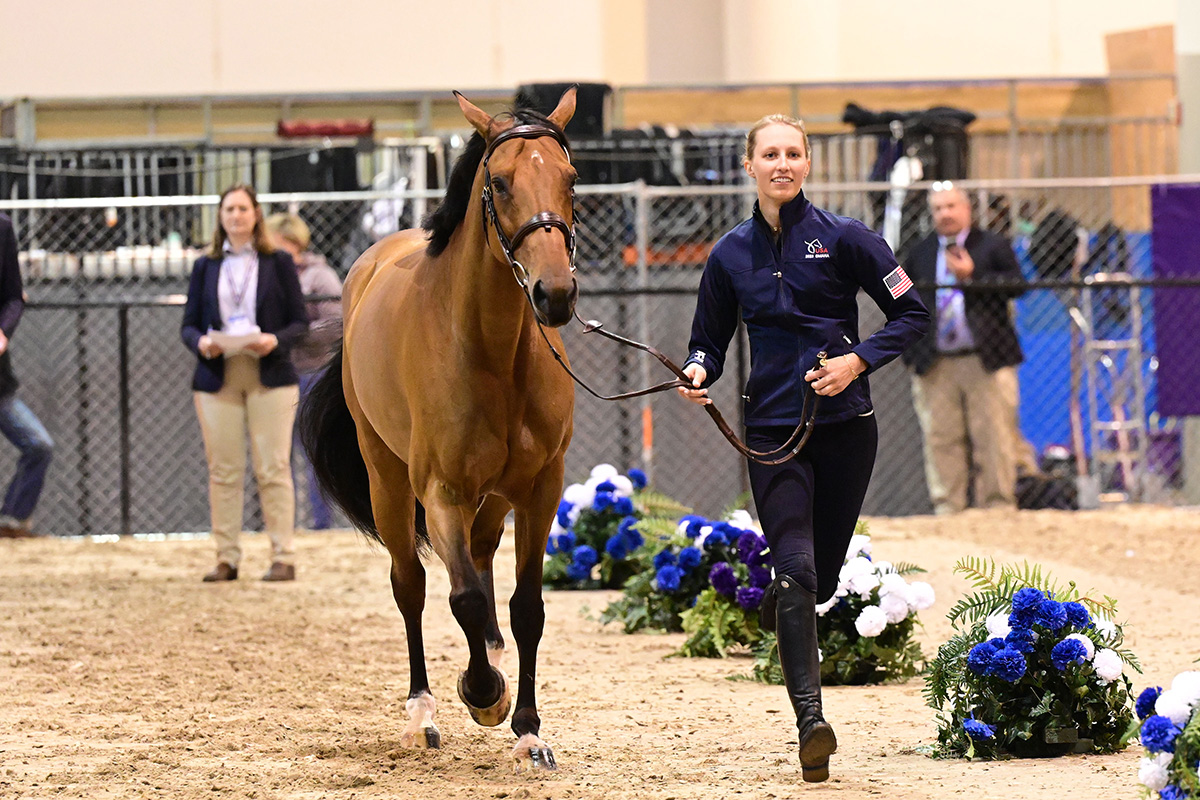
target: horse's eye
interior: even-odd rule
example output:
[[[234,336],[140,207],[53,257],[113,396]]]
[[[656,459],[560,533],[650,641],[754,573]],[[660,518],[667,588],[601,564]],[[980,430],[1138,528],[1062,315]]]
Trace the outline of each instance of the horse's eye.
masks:
[[[508,186],[505,180],[499,177],[494,177],[492,180],[492,185],[494,192],[500,195],[508,195]]]

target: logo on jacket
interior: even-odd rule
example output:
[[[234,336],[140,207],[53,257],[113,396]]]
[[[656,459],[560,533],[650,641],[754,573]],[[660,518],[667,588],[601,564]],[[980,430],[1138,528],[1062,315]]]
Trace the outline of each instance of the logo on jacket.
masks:
[[[913,284],[902,267],[898,266],[895,269],[883,278],[883,282],[889,293],[893,299],[897,299],[914,285]]]
[[[819,239],[815,238],[811,241],[805,240],[805,243],[808,253],[805,258],[829,258],[829,254],[827,248],[823,246]]]

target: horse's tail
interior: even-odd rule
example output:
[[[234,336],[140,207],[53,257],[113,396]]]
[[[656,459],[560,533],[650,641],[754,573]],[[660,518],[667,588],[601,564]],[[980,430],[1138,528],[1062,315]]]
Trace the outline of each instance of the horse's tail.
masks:
[[[371,504],[368,472],[359,446],[355,422],[346,402],[342,380],[343,351],[340,343],[322,373],[304,399],[299,410],[299,424],[301,440],[310,460],[322,494],[343,511],[354,526],[377,541],[382,541],[376,525]]]
[[[299,423],[301,440],[311,462],[322,494],[343,511],[354,526],[377,541],[382,542],[374,517],[370,498],[369,475],[358,442],[356,424],[346,402],[342,380],[343,350],[340,341],[324,370],[303,401],[299,411]],[[419,553],[425,553],[430,546],[423,505],[417,502],[415,508],[416,545]]]

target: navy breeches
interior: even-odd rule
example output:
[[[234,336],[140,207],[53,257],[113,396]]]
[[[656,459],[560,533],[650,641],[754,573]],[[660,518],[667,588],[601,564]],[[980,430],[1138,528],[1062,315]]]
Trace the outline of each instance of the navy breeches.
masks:
[[[874,414],[836,423],[816,425],[807,444],[794,459],[772,467],[749,461],[749,475],[758,516],[768,542],[776,576],[788,575],[817,596],[818,604],[827,601],[836,591],[838,576],[865,497],[876,455],[878,432]],[[747,429],[747,444],[756,451],[773,450],[784,444],[795,428],[788,426],[762,426]]]

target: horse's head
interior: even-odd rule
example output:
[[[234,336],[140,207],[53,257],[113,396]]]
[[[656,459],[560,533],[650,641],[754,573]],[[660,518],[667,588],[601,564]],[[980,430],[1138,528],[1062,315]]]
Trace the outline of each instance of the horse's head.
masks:
[[[476,182],[484,199],[489,248],[499,262],[510,265],[531,299],[537,317],[543,324],[556,327],[566,324],[572,317],[579,289],[573,274],[574,240],[573,196],[576,172],[571,163],[562,129],[575,111],[575,88],[567,90],[548,119],[551,125],[543,123],[526,124],[517,119],[492,117],[456,93],[463,114],[485,141],[487,148]]]

